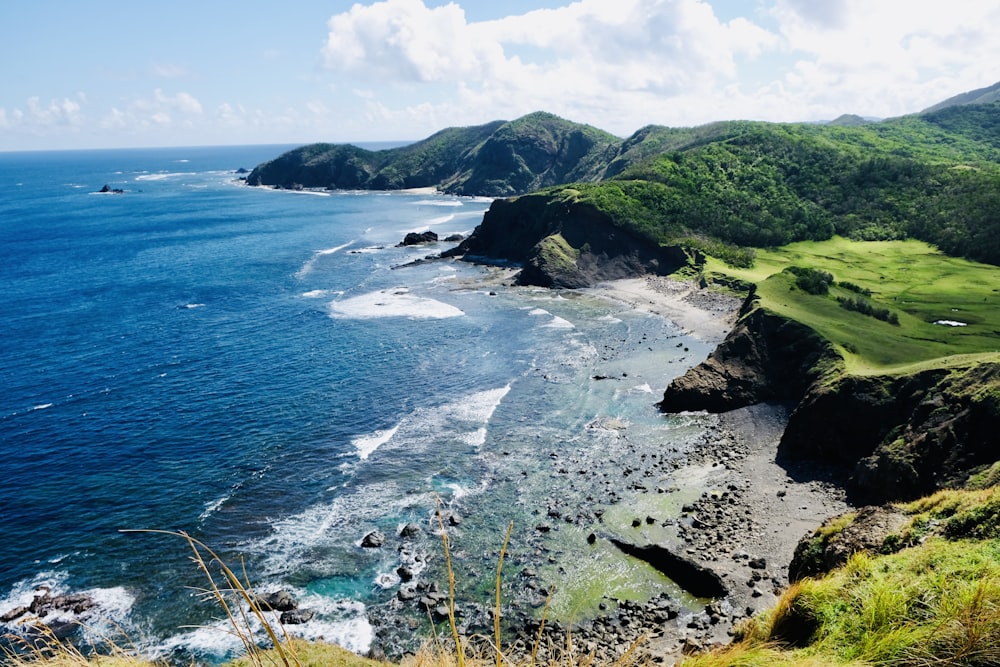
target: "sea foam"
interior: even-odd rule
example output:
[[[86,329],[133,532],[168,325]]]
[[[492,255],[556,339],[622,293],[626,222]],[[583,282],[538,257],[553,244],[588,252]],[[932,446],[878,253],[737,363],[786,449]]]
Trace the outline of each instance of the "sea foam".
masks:
[[[365,294],[331,302],[329,308],[331,316],[335,318],[362,319],[371,319],[391,317],[403,317],[413,319],[441,319],[461,316],[465,313],[458,308],[434,299],[412,295],[406,288],[395,288]]]
[[[359,458],[363,460],[368,458],[377,448],[390,440],[398,430],[400,425],[399,424],[389,429],[376,431],[370,435],[362,436],[353,439],[352,443],[357,451]]]

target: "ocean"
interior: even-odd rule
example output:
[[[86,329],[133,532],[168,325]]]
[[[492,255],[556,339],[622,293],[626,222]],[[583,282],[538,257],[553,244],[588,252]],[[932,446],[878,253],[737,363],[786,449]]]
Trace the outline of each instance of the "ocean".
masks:
[[[445,512],[461,603],[488,605],[505,530],[512,525],[505,569],[505,592],[538,614],[542,600],[525,595],[517,577],[532,575],[553,588],[549,614],[572,620],[599,613],[596,600],[681,592],[660,574],[586,538],[594,530],[613,531],[639,516],[676,514],[686,494],[652,492],[672,483],[667,477],[633,485],[621,472],[631,459],[677,452],[706,425],[707,415],[662,416],[653,405],[668,382],[709,354],[706,345],[665,320],[593,294],[508,286],[503,270],[455,261],[410,263],[449,246],[396,247],[407,232],[431,229],[441,237],[472,232],[491,202],[422,192],[293,192],[244,187],[235,172],[276,156],[288,147],[247,146],[0,154],[0,455],[6,475],[0,490],[0,618],[31,602],[45,586],[53,594],[82,593],[96,605],[83,611],[49,611],[46,622],[79,621],[90,635],[125,633],[130,644],[155,657],[216,663],[240,651],[215,606],[197,592],[206,584],[181,537],[123,530],[150,529],[189,533],[239,568],[259,591],[289,590],[314,617],[288,630],[364,652],[375,642],[399,650],[426,631],[427,614],[399,592],[420,582],[446,584],[436,511]],[[2,624],[3,632],[26,633],[23,614]],[[360,546],[372,530],[386,537],[380,549]],[[646,536],[670,540],[669,528],[656,526]],[[399,536],[408,523],[420,529],[415,537]],[[124,192],[98,194],[104,185]]]

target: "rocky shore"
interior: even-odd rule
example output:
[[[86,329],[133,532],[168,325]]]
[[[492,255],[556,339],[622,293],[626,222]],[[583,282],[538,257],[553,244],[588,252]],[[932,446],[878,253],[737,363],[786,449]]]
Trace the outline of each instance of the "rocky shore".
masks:
[[[565,654],[569,645],[576,654],[593,654],[598,661],[612,663],[631,648],[655,663],[672,664],[683,654],[729,640],[735,623],[772,605],[788,581],[788,567],[798,542],[829,517],[848,510],[837,468],[778,461],[778,446],[789,417],[788,404],[764,403],[704,417],[706,426],[681,447],[659,448],[656,443],[643,443],[618,453],[608,453],[602,469],[590,468],[587,480],[576,474],[588,466],[584,461],[569,462],[552,453],[552,476],[579,479],[593,487],[585,502],[571,507],[555,494],[538,508],[538,524],[528,546],[539,563],[524,563],[514,588],[517,597],[504,612],[504,649],[529,659],[534,649],[538,661]],[[604,598],[598,617],[569,625],[549,620],[541,628],[537,614],[548,586],[536,570],[555,555],[544,546],[543,536],[564,526],[570,536],[597,525],[586,541],[617,544],[623,552],[655,564],[649,554],[659,548],[687,567],[704,571],[719,581],[722,594],[698,599],[693,608],[689,594],[683,601],[664,594],[640,603]],[[742,299],[665,277],[649,276],[616,281],[590,289],[595,293],[665,317],[709,344],[719,344],[731,329]],[[629,508],[638,494],[677,494],[690,499],[675,516],[649,516],[636,510],[632,528],[604,523],[608,507]],[[412,582],[399,604],[423,606],[424,614],[446,616],[447,592],[432,584]],[[467,636],[492,634],[492,613],[487,605],[464,603],[458,609],[459,630]],[[389,649],[400,630],[375,620],[377,644]],[[680,589],[699,595],[682,568],[673,577]],[[649,543],[647,535],[674,535],[664,543]]]
[[[580,654],[593,654],[599,662],[613,662],[637,642],[637,654],[657,663],[673,664],[684,654],[729,641],[735,622],[771,607],[789,582],[788,567],[798,542],[827,518],[848,510],[838,472],[808,464],[777,464],[777,446],[787,419],[787,408],[781,405],[757,405],[720,415],[716,424],[705,432],[682,459],[673,459],[669,464],[679,485],[703,489],[696,501],[686,504],[679,518],[666,520],[676,523],[680,544],[675,545],[688,559],[717,573],[725,583],[727,594],[719,599],[705,599],[703,609],[693,614],[663,594],[643,603],[620,602],[605,616],[569,627],[551,623],[545,627],[541,646],[545,654],[565,652],[568,638]],[[528,620],[518,643],[530,650],[537,638],[538,624]]]

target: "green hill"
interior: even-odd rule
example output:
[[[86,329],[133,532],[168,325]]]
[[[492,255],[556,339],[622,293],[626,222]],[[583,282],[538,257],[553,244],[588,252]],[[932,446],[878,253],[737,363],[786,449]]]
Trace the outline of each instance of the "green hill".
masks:
[[[481,126],[445,129],[422,141],[403,147],[380,151],[369,151],[347,144],[313,144],[295,149],[255,168],[247,178],[248,184],[296,188],[365,189],[390,190],[409,188],[436,187],[449,193],[465,195],[508,196],[567,182],[599,180],[621,142],[619,138],[590,126],[574,123],[544,112],[537,112],[513,121],[495,121]]]

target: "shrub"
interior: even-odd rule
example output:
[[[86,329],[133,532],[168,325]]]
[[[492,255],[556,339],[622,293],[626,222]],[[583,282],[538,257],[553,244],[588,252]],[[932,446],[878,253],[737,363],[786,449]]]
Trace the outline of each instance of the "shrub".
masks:
[[[897,326],[899,325],[898,315],[889,309],[884,307],[877,306],[870,301],[859,296],[860,297],[838,297],[838,301],[843,308],[863,314]]]
[[[791,266],[784,270],[796,276],[795,282],[795,286],[810,294],[817,295],[826,295],[834,281],[833,275],[827,272],[805,267]]]

